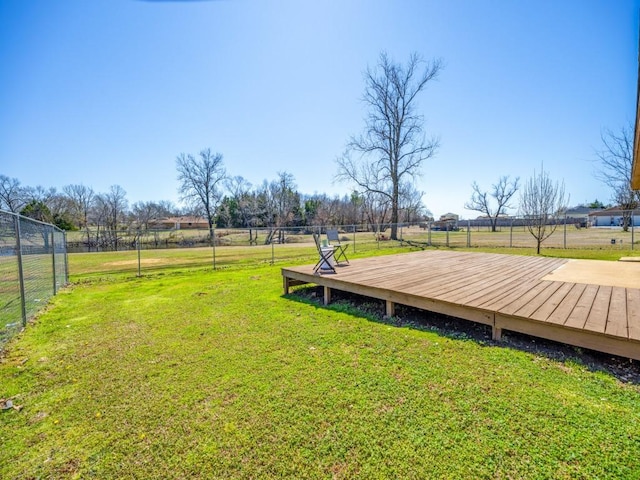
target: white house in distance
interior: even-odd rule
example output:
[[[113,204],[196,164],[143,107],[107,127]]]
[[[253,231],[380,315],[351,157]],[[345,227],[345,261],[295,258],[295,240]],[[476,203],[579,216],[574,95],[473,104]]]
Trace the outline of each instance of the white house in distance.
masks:
[[[600,210],[589,213],[589,222],[591,226],[598,227],[619,227],[623,226],[623,212],[618,206]],[[629,226],[640,226],[640,211],[636,210],[632,216]]]

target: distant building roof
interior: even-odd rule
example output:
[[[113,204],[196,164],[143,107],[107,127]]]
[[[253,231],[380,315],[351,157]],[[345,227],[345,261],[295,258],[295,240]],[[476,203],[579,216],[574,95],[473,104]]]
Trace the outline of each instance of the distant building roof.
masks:
[[[589,216],[609,216],[622,215],[622,212],[629,209],[624,209],[623,207],[619,206],[614,206],[616,207],[612,207],[604,209],[599,210],[595,210],[590,213],[589,212]]]
[[[593,211],[597,211],[597,209],[592,209],[586,206],[577,206],[567,209],[566,212],[565,212],[567,216],[576,215],[585,215],[589,214]]]

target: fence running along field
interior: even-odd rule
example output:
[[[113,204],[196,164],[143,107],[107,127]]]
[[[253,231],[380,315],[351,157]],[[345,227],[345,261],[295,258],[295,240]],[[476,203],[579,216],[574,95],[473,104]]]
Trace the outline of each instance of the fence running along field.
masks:
[[[219,246],[253,246],[304,243],[312,243],[312,233],[324,233],[327,228],[336,228],[346,241],[354,243],[382,242],[390,240],[391,224],[381,225],[304,226],[300,227],[217,228],[213,230],[215,242],[211,242],[211,232],[207,229],[138,229],[129,227],[114,232],[96,228],[68,233],[68,252],[74,253],[198,247]],[[465,247],[499,247],[520,248],[535,247],[536,243],[523,219],[499,219],[494,233],[487,218],[452,222],[425,222],[413,224],[398,224],[397,240],[401,242],[413,242],[419,245]],[[619,226],[616,215],[623,216],[621,212],[611,215],[610,226],[607,216],[607,226],[589,226],[587,219],[566,217],[555,220],[554,233],[544,241],[544,248],[600,248],[609,244],[628,249],[634,249],[640,240],[636,235],[640,219],[640,214],[634,215],[635,223],[631,222],[626,230]]]
[[[463,248],[509,248],[535,251],[536,241],[524,224],[513,221],[499,223],[496,232],[492,232],[488,220],[462,220],[454,226],[444,227],[436,222],[410,225],[404,224],[398,225],[397,234],[398,240],[391,240],[391,225],[371,228],[364,225],[323,226],[274,228],[214,228],[214,243],[208,229],[182,229],[111,232],[106,238],[118,237],[118,252],[114,251],[114,244],[92,245],[87,243],[87,238],[95,238],[91,232],[68,232],[68,248],[71,255],[71,274],[98,276],[103,274],[156,272],[169,268],[187,268],[211,266],[215,268],[237,265],[287,264],[293,262],[317,262],[317,253],[312,234],[319,233],[324,240],[327,228],[338,229],[341,242],[348,245],[347,255],[372,253],[376,250],[395,250],[400,252],[410,248],[440,247]],[[638,246],[639,239],[635,238],[637,226],[630,226],[626,232],[622,227],[585,227],[569,218],[556,226],[556,231],[543,243],[543,250],[558,249],[590,249],[620,252],[620,256],[627,255]]]
[[[26,326],[28,320],[62,287],[68,283],[68,268],[65,233],[53,225],[40,222],[10,212],[0,211],[0,349],[14,335]]]

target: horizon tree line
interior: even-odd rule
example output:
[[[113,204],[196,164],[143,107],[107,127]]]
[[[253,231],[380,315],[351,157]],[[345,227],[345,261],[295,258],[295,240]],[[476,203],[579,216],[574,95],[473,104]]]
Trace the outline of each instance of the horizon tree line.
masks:
[[[179,191],[185,205],[177,205],[167,200],[129,202],[124,188],[114,184],[105,192],[96,192],[92,187],[81,184],[66,184],[62,189],[25,186],[17,179],[0,174],[0,209],[55,225],[64,230],[84,231],[88,242],[97,235],[118,242],[114,232],[121,230],[152,230],[159,220],[170,217],[191,216],[207,220],[210,228],[244,228],[253,229],[267,227],[278,228],[335,225],[367,225],[373,228],[390,222],[389,204],[373,196],[353,191],[342,196],[330,196],[324,193],[304,194],[298,190],[294,176],[287,172],[278,172],[277,177],[255,186],[242,177],[222,175],[218,180],[215,188],[208,192],[211,197],[208,209],[181,185]],[[408,189],[401,205],[401,221],[409,224],[429,219],[430,213],[423,204],[420,192]],[[179,159],[187,157],[180,154]]]

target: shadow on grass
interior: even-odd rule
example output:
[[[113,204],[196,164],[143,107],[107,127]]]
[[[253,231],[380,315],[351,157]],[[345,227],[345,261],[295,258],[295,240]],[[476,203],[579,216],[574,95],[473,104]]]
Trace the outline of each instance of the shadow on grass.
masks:
[[[640,363],[630,359],[527,335],[503,330],[502,341],[498,342],[492,340],[491,327],[478,323],[402,305],[396,304],[395,316],[391,317],[386,316],[385,301],[373,298],[332,289],[332,303],[327,306],[323,305],[323,286],[306,285],[295,288],[286,298],[315,306],[345,313],[374,322],[397,327],[433,332],[443,337],[463,341],[472,341],[480,345],[514,349],[545,357],[556,362],[580,364],[592,372],[603,372],[612,376],[622,382],[640,385]]]

